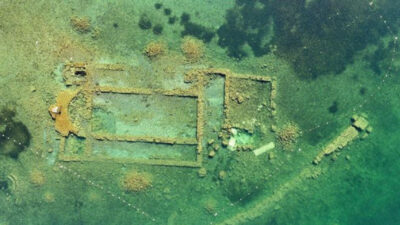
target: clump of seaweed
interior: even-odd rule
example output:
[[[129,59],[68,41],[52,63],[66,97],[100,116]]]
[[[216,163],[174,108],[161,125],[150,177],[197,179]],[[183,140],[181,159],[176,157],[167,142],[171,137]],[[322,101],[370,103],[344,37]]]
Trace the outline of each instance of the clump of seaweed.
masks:
[[[70,20],[70,22],[72,26],[74,29],[75,30],[81,33],[86,33],[90,31],[91,29],[91,23],[89,18],[88,17],[84,17],[72,16]]]
[[[36,169],[32,171],[31,170],[30,177],[30,182],[36,186],[42,186],[44,185],[46,180],[44,175],[43,172],[40,171]]]
[[[165,44],[161,42],[151,42],[145,47],[144,52],[144,54],[150,58],[154,58],[158,56],[163,55],[167,50],[167,48]]]
[[[150,174],[146,173],[140,173],[136,171],[131,171],[126,174],[122,180],[121,185],[124,190],[128,192],[137,192],[142,191],[150,187],[152,182],[152,179]]]
[[[288,149],[295,143],[297,139],[301,134],[301,132],[298,126],[295,124],[291,122],[289,122],[281,128],[278,132],[278,140],[283,147],[284,149]]]
[[[181,49],[187,60],[191,62],[195,62],[197,61],[203,56],[204,52],[204,46],[203,42],[195,38],[190,36],[186,36],[183,40],[183,41],[181,45]]]

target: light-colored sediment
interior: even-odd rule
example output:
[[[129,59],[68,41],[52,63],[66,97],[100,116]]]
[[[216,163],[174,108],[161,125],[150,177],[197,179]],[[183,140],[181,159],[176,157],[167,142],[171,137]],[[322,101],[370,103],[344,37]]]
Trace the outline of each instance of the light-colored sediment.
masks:
[[[271,150],[275,148],[275,146],[274,142],[271,142],[267,144],[262,146],[259,148],[254,150],[253,153],[257,156],[258,156]]]

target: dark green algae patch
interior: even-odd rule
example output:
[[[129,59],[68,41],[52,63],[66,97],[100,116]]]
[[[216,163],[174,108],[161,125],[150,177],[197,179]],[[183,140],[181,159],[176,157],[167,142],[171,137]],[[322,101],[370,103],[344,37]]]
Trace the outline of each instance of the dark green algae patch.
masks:
[[[269,0],[251,1],[237,0],[234,8],[227,11],[226,16],[226,22],[217,31],[219,39],[217,44],[227,49],[227,54],[232,57],[242,59],[250,54],[242,48],[246,43],[250,46],[253,54],[257,57],[267,54],[276,46],[276,53],[291,63],[298,75],[304,78],[315,78],[321,75],[333,73],[338,74],[344,71],[347,65],[353,63],[354,55],[371,43],[381,43],[380,38],[388,34],[387,25],[380,19],[379,15],[387,15],[386,19],[389,24],[397,23],[396,13],[399,13],[399,9],[392,6],[400,4],[395,1],[388,1],[381,8],[373,9],[362,0],[354,1],[327,1],[319,0],[307,2],[302,0],[267,1]],[[389,50],[379,47],[371,61],[371,68],[378,72],[382,69],[377,64],[382,55],[388,54]],[[358,16],[354,20],[354,15]]]
[[[314,79],[319,76],[327,74],[339,74],[344,71],[347,65],[352,64],[356,53],[371,44],[378,44],[382,46],[376,50],[372,56],[367,58],[372,69],[379,74],[386,65],[380,65],[384,57],[390,54],[390,46],[386,48],[380,37],[390,34],[387,25],[380,19],[380,15],[384,15],[388,24],[398,23],[397,16],[400,12],[399,7],[392,7],[400,4],[395,1],[387,1],[378,7],[367,5],[364,0],[348,1],[344,0],[334,1],[317,0],[313,1],[297,0],[293,1],[289,0],[278,1],[270,0],[258,0],[252,1],[236,0],[234,7],[225,12],[225,23],[215,29],[191,21],[191,14],[185,12],[180,15],[180,23],[184,29],[181,33],[182,36],[190,35],[202,40],[207,43],[216,38],[219,46],[226,49],[226,54],[232,58],[241,60],[252,55],[256,57],[261,57],[272,52],[290,62],[301,78]],[[149,29],[153,26],[146,15],[142,15],[138,25],[143,29]],[[169,17],[170,24],[174,23],[176,17]],[[155,5],[156,10],[161,8],[161,3]],[[164,9],[170,15],[171,8]],[[250,46],[250,51],[246,49],[245,45]]]
[[[14,117],[16,112],[6,107],[0,110],[0,121],[2,121],[0,125],[1,130],[0,135],[0,155],[7,156],[12,158],[17,159],[20,153],[26,149],[30,145],[31,135],[27,128],[23,123],[19,121],[15,121]]]

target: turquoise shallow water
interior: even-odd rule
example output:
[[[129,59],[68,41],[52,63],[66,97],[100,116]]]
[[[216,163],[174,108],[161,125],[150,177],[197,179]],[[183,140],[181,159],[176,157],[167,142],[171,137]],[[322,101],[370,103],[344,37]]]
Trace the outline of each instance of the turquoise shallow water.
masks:
[[[400,224],[400,107],[398,39],[400,24],[399,1],[296,0],[162,1],[27,1],[21,2],[0,0],[0,155],[0,225],[61,224],[209,225],[213,224],[284,225],[290,224],[309,225]],[[311,162],[348,127],[356,131],[357,138],[323,157],[317,166]],[[368,121],[366,130],[352,124],[352,115],[360,115]],[[272,142],[274,148],[257,156],[253,151]]]

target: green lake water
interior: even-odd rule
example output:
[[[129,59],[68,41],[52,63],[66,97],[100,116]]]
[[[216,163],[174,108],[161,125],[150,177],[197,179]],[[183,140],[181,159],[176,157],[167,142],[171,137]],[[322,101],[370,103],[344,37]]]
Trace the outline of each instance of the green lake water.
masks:
[[[119,0],[18,1],[0,0],[0,225],[293,225],[399,225],[400,221],[400,61],[399,53],[400,0],[176,0]],[[314,159],[347,128],[355,130],[357,137],[324,156],[318,164],[313,163]],[[353,115],[359,115],[369,123],[364,129],[357,126]],[[258,156],[253,151],[272,142],[274,147]],[[67,105],[65,96],[77,92]]]

